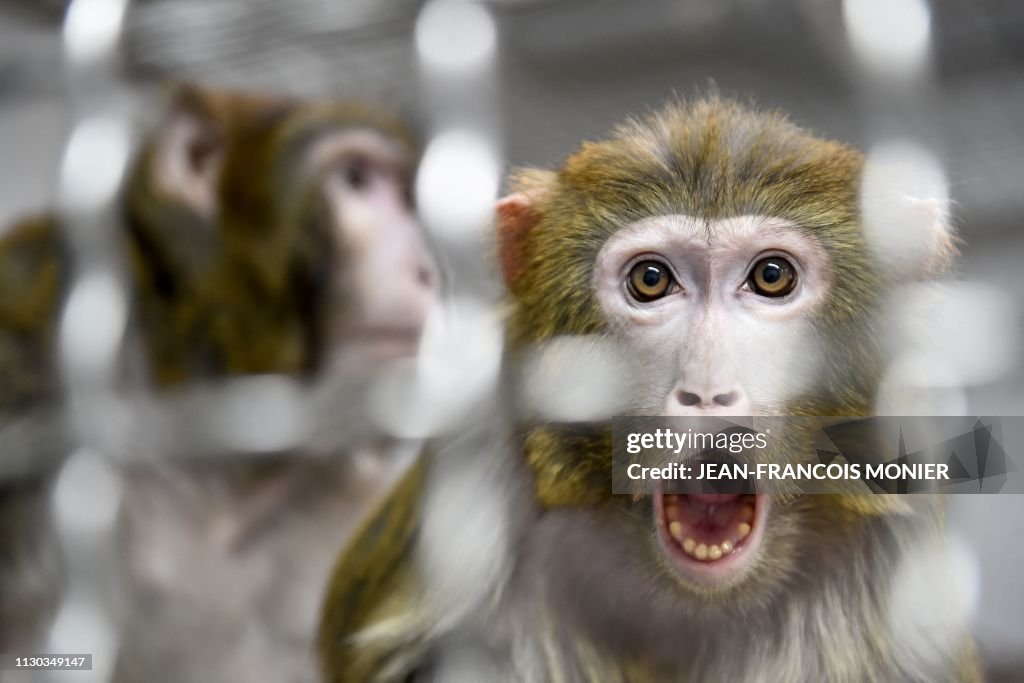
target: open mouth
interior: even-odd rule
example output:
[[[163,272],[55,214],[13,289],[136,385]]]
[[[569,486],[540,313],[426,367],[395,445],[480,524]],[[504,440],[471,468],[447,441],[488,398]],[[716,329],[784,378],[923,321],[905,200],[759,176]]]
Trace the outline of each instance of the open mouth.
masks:
[[[654,493],[654,511],[662,544],[683,574],[704,582],[719,583],[736,577],[741,569],[749,564],[756,555],[763,537],[768,501],[764,494],[668,494]]]

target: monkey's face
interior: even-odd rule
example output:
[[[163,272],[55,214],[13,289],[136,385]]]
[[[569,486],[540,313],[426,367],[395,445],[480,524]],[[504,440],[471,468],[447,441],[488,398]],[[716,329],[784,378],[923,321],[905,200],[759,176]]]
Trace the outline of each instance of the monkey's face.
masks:
[[[340,266],[330,283],[331,321],[326,340],[333,352],[358,357],[361,361],[414,354],[423,325],[438,292],[438,275],[411,203],[412,161],[403,147],[374,130],[340,132],[318,143],[312,153],[319,168],[317,184],[322,190],[332,249]]]
[[[870,414],[885,358],[878,322],[883,290],[895,280],[876,263],[860,225],[859,189],[863,158],[853,149],[813,137],[779,117],[757,114],[713,100],[667,110],[621,127],[609,141],[585,144],[557,173],[525,175],[520,191],[499,203],[503,264],[513,301],[509,343],[515,350],[564,335],[596,335],[611,341],[629,367],[629,387],[615,414],[657,416],[845,416]],[[585,538],[589,566],[577,568],[580,576],[595,572],[606,547],[609,562],[626,552],[645,561],[615,570],[640,585],[651,586],[650,568],[657,568],[657,583],[678,596],[731,596],[740,604],[759,604],[832,548],[838,557],[855,545],[860,521],[892,510],[878,495],[870,501],[844,502],[840,496],[806,495],[785,504],[766,487],[757,495],[653,494],[638,502],[610,494],[610,437],[582,439],[559,426],[535,425],[526,442],[538,500]],[[814,457],[815,429],[795,429],[771,440],[772,462],[805,462]],[[945,236],[945,225],[937,219],[934,234]]]
[[[310,371],[330,366],[333,375],[354,376],[373,371],[381,361],[414,353],[428,312],[439,292],[436,268],[413,208],[411,186],[417,152],[403,126],[390,118],[355,105],[313,103],[185,87],[179,92],[163,125],[153,134],[127,197],[145,314],[158,340],[153,344],[158,374],[176,379],[197,371],[205,374]]]
[[[607,240],[595,259],[594,290],[607,326],[628,358],[642,359],[633,414],[696,417],[786,414],[790,401],[810,394],[821,354],[813,327],[833,282],[829,256],[818,240],[782,218],[752,215],[710,220],[685,214],[648,217],[624,227]],[[711,587],[735,583],[755,565],[771,514],[767,495],[655,494],[652,506],[657,538],[670,564],[687,580]]]
[[[642,358],[645,386],[638,401],[640,414],[678,416],[781,414],[790,400],[809,392],[820,356],[813,324],[833,282],[828,253],[816,239],[782,218],[752,215],[713,220],[685,215],[652,216],[621,228],[603,246],[595,260],[593,287],[604,318],[629,357]]]

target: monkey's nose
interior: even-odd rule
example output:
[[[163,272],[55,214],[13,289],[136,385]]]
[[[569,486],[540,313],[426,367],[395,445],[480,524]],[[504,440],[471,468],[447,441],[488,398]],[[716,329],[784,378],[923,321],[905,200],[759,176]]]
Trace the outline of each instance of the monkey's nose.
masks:
[[[440,288],[441,280],[439,268],[432,255],[428,254],[422,254],[412,265],[411,274],[416,287],[434,293]]]
[[[695,390],[691,387],[677,388],[670,393],[667,401],[666,410],[667,415],[697,415],[716,414],[734,416],[748,415],[750,408],[750,403],[745,393],[739,388],[727,388]]]

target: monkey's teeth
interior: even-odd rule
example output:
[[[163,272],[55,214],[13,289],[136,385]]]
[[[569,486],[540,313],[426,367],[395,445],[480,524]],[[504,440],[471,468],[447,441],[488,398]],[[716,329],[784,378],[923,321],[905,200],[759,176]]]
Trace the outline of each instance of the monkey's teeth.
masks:
[[[663,496],[661,508],[661,523],[671,543],[681,550],[683,554],[698,562],[711,563],[722,560],[737,551],[751,535],[756,518],[756,498],[752,495],[733,495],[668,494]]]

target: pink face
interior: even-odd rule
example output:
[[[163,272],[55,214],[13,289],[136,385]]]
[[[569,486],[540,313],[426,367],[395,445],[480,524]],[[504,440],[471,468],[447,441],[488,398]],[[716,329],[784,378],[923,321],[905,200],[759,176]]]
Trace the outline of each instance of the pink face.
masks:
[[[786,401],[814,381],[816,361],[822,350],[814,348],[812,315],[822,303],[830,282],[829,258],[818,242],[786,221],[774,217],[746,216],[710,221],[682,215],[667,215],[640,220],[613,235],[598,254],[595,273],[595,291],[611,328],[633,358],[643,358],[645,414],[676,416],[738,416],[779,414]],[[653,507],[659,545],[684,578],[705,586],[728,585],[738,580],[754,567],[770,514],[769,499],[763,495],[656,494]]]
[[[411,163],[398,144],[373,131],[348,131],[321,141],[312,152],[313,163],[324,168],[324,189],[335,232],[335,244],[343,265],[333,287],[343,313],[335,319],[331,334],[331,347],[381,357],[406,355],[415,352],[428,312],[438,296],[438,277],[436,267],[411,204]]]
[[[746,216],[710,221],[680,214],[643,219],[619,231],[605,244],[597,258],[595,280],[596,293],[611,327],[620,335],[632,354],[657,370],[646,403],[651,415],[741,415],[770,414],[809,379],[815,354],[807,346],[810,314],[820,305],[830,280],[828,256],[816,241],[782,219],[758,216]]]

